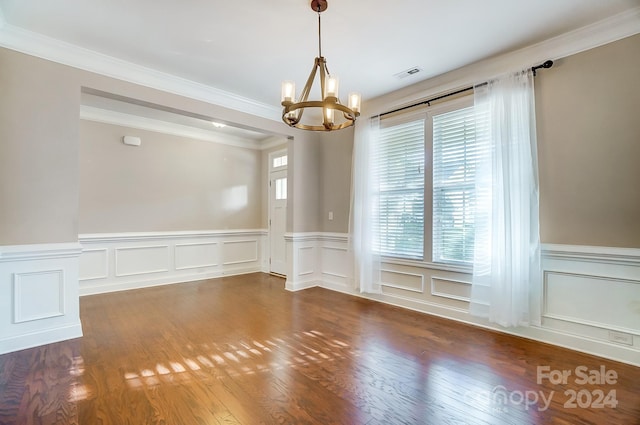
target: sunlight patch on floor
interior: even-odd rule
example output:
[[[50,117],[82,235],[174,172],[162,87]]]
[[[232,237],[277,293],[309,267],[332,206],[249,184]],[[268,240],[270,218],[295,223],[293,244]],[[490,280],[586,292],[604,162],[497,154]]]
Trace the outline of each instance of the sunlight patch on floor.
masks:
[[[320,332],[312,330],[295,333],[289,336],[276,337],[262,341],[243,341],[231,343],[207,343],[197,346],[190,344],[185,347],[188,352],[181,359],[162,362],[156,362],[154,366],[134,371],[125,371],[124,377],[126,383],[131,389],[151,388],[165,383],[173,385],[192,381],[197,378],[192,373],[204,370],[212,372],[212,377],[219,379],[228,376],[250,375],[289,368],[301,367],[345,358],[349,345],[335,338],[328,339]],[[81,359],[76,366],[78,371],[83,370]]]

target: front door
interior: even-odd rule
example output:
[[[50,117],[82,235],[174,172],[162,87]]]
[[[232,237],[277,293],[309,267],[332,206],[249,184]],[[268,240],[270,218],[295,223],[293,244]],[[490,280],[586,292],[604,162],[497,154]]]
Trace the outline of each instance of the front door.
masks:
[[[286,229],[287,199],[287,172],[286,168],[280,167],[273,167],[273,161],[271,168],[277,168],[270,172],[269,189],[269,216],[270,272],[282,275],[286,275],[286,248],[284,236]]]

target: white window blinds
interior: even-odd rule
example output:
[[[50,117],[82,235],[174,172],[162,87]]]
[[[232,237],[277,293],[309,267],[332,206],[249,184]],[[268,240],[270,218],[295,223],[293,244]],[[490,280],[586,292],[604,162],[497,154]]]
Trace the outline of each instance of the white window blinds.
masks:
[[[477,141],[483,131],[487,131],[488,117],[484,114],[479,113],[472,107],[468,107],[433,116],[433,261],[445,263],[472,264],[474,252],[474,233],[473,210],[475,206],[475,170],[480,150]]]
[[[374,224],[379,233],[375,249],[382,255],[422,260],[424,248],[424,118],[406,123],[380,128],[378,145],[374,155],[374,172],[377,176],[379,190],[378,194],[379,208],[374,214]]]

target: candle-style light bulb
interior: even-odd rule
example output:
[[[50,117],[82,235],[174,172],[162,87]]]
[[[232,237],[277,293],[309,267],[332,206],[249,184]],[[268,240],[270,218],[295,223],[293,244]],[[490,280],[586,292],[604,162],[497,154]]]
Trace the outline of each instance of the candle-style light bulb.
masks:
[[[328,97],[333,97],[337,98],[338,94],[339,80],[337,76],[329,76],[326,83],[326,89],[325,98]]]
[[[334,109],[329,108],[325,108],[324,111],[325,118],[325,122],[328,124],[333,124],[334,120]]]
[[[293,103],[295,98],[295,82],[291,81],[283,81],[282,85],[282,89],[281,102],[289,102]]]
[[[350,109],[355,113],[360,113],[361,103],[361,96],[360,94],[355,92],[351,92],[349,95],[348,104],[349,109]]]

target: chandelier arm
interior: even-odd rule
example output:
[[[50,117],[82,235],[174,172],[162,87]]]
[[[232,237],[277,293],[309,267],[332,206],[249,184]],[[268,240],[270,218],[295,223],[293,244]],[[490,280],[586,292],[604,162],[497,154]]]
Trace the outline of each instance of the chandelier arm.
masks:
[[[320,58],[319,68],[320,78],[320,96],[323,101],[325,101],[325,93],[326,67],[326,63],[323,58]],[[326,115],[324,108],[322,113],[323,119],[323,124],[326,128],[329,124],[327,118],[327,113]],[[326,109],[326,102],[325,107]]]
[[[355,121],[356,117],[355,118],[354,114],[348,113],[343,111],[343,116],[345,120],[350,121]]]
[[[297,127],[300,120],[298,117],[290,117],[287,115],[289,111],[286,107],[283,111],[282,116],[282,120],[288,125],[293,127]]]
[[[320,98],[324,101],[325,105],[322,111],[322,125],[329,129],[332,123],[328,121],[327,113],[326,109],[334,109],[332,108],[328,108],[327,99],[325,95],[326,91],[325,90],[325,86],[327,74],[327,62],[321,57],[321,63],[318,64],[318,68],[320,68]]]
[[[326,94],[325,87],[326,80],[326,76],[331,74],[328,74],[326,64],[326,60],[322,57],[321,56],[319,65],[318,66],[320,70],[320,88],[321,94],[320,92],[321,99],[324,99]]]
[[[307,101],[314,81],[316,76],[317,70],[319,67],[319,58],[315,58],[314,65],[310,74],[301,93],[299,102]]]
[[[318,58],[315,58],[314,65],[306,83],[301,94],[299,102],[306,102],[308,99],[317,71],[318,67],[319,67],[318,62]],[[304,112],[304,108],[302,108],[297,115],[297,120],[300,121]]]
[[[326,61],[324,63],[324,67],[326,74],[326,75],[331,76],[331,74],[328,68]]]

